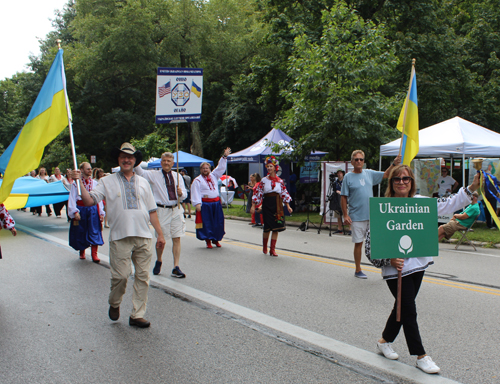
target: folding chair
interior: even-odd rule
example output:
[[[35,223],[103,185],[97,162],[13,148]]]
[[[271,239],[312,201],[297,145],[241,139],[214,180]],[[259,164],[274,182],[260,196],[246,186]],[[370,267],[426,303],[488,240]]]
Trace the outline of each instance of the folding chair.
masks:
[[[472,245],[475,251],[477,251],[476,247],[474,245],[467,237],[467,235],[471,230],[473,226],[476,222],[477,221],[477,217],[472,224],[467,228],[464,230],[459,230],[458,232],[462,234],[462,235],[457,244],[455,248],[456,249],[466,240]]]

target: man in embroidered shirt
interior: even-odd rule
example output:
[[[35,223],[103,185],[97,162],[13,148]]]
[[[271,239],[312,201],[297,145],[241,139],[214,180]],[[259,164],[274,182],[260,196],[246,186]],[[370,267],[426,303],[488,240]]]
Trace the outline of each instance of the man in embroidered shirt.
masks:
[[[346,174],[343,180],[341,191],[341,205],[345,224],[351,225],[352,241],[354,244],[355,277],[363,279],[368,277],[361,271],[361,256],[363,243],[369,228],[369,198],[373,196],[373,187],[381,182],[383,178],[388,178],[392,167],[398,165],[401,161],[401,156],[397,156],[389,168],[384,172],[376,171],[368,169],[363,169],[365,157],[364,151],[359,150],[354,150],[351,156],[351,162],[354,167],[353,171]],[[347,199],[349,196],[349,213],[347,209]]]
[[[229,147],[225,149],[224,154],[219,161],[217,168],[210,172],[210,166],[207,162],[200,164],[200,175],[194,179],[191,188],[191,201],[196,210],[196,235],[198,239],[205,240],[207,248],[212,248],[212,243],[221,248],[220,242],[225,234],[224,227],[224,216],[219,196],[218,185],[218,181],[225,171],[227,162],[227,157],[231,152]]]
[[[102,230],[101,224],[105,215],[104,207],[102,201],[96,206],[85,207],[78,193],[78,188],[75,182],[71,186],[68,202],[68,215],[71,220],[69,232],[69,245],[74,249],[79,251],[80,259],[85,260],[85,250],[91,246],[91,253],[92,261],[96,263],[101,262],[97,254],[99,245],[103,245]],[[87,162],[82,162],[80,168],[82,178],[81,189],[85,189],[89,192],[97,186],[98,182],[91,178],[92,170],[91,165]]]
[[[174,156],[171,152],[166,152],[161,155],[161,161],[162,171],[145,171],[139,166],[135,168],[136,174],[145,178],[151,185],[156,203],[158,208],[157,212],[163,234],[166,240],[172,238],[172,247],[174,266],[171,277],[184,278],[185,274],[179,269],[179,263],[181,248],[181,243],[180,238],[185,235],[185,222],[183,212],[178,203],[184,200],[187,196],[186,190],[182,176],[172,170],[174,163]],[[163,248],[156,248],[157,261],[153,270],[153,274],[157,275],[161,272]]]
[[[142,154],[129,143],[123,143],[119,149],[115,148],[112,153],[113,157],[117,158],[120,168],[119,172],[101,179],[99,183],[90,193],[83,187],[81,198],[86,206],[95,205],[105,198],[110,226],[110,235],[109,239],[110,249],[109,253],[111,276],[111,291],[109,297],[109,318],[115,322],[119,317],[119,308],[125,292],[128,279],[131,272],[131,262],[134,263],[135,271],[132,300],[133,304],[133,310],[129,320],[129,325],[145,328],[150,326],[150,322],[144,319],[148,294],[150,264],[152,256],[152,236],[149,226],[150,221],[158,235],[155,247],[160,248],[165,247],[165,241],[157,214],[157,207],[149,183],[143,178],[134,174],[134,167],[142,161]],[[80,178],[80,171],[73,171],[73,178]]]

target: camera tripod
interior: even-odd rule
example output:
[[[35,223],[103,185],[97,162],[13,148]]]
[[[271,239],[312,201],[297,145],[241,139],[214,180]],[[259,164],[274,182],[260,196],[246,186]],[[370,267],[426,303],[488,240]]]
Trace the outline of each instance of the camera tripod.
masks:
[[[327,204],[328,202],[328,207],[330,219],[329,231],[329,235],[331,238],[332,230],[332,226],[333,212],[336,212],[340,217],[342,224],[342,230],[344,234],[345,232],[344,226],[342,218],[343,218],[342,213],[340,201],[340,196],[337,194],[335,186],[335,177],[330,173],[330,184],[328,192],[325,201],[323,213],[318,230],[318,234],[320,234],[322,225],[324,221],[326,214]]]

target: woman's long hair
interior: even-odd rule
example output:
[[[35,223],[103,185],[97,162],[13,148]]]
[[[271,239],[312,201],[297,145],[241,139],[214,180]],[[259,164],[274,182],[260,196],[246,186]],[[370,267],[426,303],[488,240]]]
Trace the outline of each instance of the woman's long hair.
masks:
[[[253,173],[255,174],[250,175],[254,177],[256,183],[260,182],[261,181],[261,177],[259,173]]]
[[[402,174],[405,169],[411,178],[411,187],[409,192],[408,197],[414,197],[416,189],[415,180],[414,174],[409,166],[400,164],[392,169],[389,176],[388,182],[388,186],[385,192],[385,197],[394,197],[395,195],[393,180],[394,177],[398,177]]]

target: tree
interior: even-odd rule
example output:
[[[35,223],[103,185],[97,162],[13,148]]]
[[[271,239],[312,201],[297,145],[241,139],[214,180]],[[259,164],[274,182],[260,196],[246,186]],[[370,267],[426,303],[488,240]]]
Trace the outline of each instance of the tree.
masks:
[[[294,51],[290,58],[288,72],[293,85],[285,94],[289,107],[280,113],[274,126],[283,130],[296,140],[294,153],[300,159],[314,150],[323,150],[332,152],[330,157],[336,159],[344,158],[349,155],[354,147],[364,149],[368,156],[373,155],[375,148],[391,136],[391,128],[387,123],[395,113],[397,107],[394,95],[384,93],[385,85],[389,79],[397,62],[393,48],[385,36],[384,25],[377,26],[360,18],[356,11],[340,2],[329,11],[323,11],[324,29],[319,42],[311,41],[305,33],[295,38]]]

